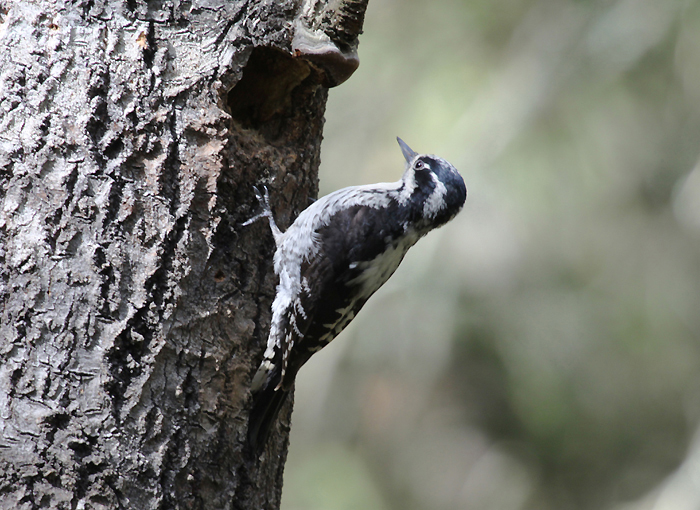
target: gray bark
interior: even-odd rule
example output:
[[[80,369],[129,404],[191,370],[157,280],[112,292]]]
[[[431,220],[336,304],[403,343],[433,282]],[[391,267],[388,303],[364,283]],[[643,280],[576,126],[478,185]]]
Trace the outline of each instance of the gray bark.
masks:
[[[357,65],[356,48],[367,0],[324,2],[291,0],[253,1],[150,2],[101,0],[62,5],[47,1],[0,4],[0,508],[155,508],[278,508],[292,406],[289,401],[261,459],[244,455],[250,380],[262,356],[276,280],[270,263],[274,242],[262,223],[242,229],[240,224],[257,210],[252,185],[266,182],[281,226],[287,225],[315,193],[326,89],[347,79]]]

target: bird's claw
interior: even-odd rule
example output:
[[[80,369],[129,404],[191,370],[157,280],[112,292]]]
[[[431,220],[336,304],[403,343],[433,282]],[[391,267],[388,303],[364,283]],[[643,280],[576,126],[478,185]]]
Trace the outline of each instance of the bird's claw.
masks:
[[[269,193],[267,187],[263,185],[262,188],[265,193],[261,192],[259,186],[254,186],[256,198],[262,207],[263,211],[244,222],[241,226],[247,226],[251,224],[264,217],[270,218],[272,214],[271,208],[269,202]]]

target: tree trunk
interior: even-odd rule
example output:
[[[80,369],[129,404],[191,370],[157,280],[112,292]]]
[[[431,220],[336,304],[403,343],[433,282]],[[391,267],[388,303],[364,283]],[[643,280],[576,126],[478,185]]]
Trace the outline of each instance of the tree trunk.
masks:
[[[292,402],[288,402],[264,454],[256,459],[245,450],[250,380],[263,354],[276,282],[271,263],[274,241],[262,223],[243,228],[240,224],[258,210],[252,186],[265,182],[280,224],[287,225],[315,194],[326,89],[345,80],[357,66],[356,48],[367,0],[177,1],[147,2],[106,0],[60,3],[46,1],[0,3],[0,509],[49,508],[225,508],[258,509],[279,507]]]

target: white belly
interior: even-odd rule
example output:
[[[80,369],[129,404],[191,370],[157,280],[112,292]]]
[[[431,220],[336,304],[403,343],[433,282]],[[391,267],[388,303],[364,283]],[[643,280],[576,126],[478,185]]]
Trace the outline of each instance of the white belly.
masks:
[[[348,282],[348,285],[356,285],[360,286],[360,292],[359,297],[367,298],[375,292],[380,286],[384,284],[395,271],[399,265],[409,248],[415,244],[420,236],[412,232],[402,238],[395,244],[371,261],[357,262],[351,264],[351,269],[361,269],[360,275],[354,279]]]

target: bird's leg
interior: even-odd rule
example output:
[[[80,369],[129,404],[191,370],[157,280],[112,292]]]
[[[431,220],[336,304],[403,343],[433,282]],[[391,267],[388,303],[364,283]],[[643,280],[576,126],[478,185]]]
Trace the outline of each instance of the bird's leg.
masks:
[[[276,242],[278,242],[283,234],[276,224],[270,205],[269,198],[269,193],[267,187],[263,186],[264,193],[262,193],[258,187],[254,187],[256,197],[263,209],[261,212],[243,223],[242,226],[247,226],[264,217],[268,217],[269,224]]]

